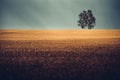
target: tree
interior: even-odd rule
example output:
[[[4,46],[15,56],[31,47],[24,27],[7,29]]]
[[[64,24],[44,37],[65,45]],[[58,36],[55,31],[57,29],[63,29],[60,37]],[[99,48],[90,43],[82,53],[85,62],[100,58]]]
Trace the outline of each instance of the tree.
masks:
[[[87,10],[89,11],[84,11],[79,14],[79,17],[78,24],[79,22],[78,26],[82,26],[81,27],[83,30],[85,27],[89,27],[87,28],[90,29],[94,28],[94,27],[96,23],[95,20],[96,22],[95,16],[94,18],[93,14],[91,10]]]

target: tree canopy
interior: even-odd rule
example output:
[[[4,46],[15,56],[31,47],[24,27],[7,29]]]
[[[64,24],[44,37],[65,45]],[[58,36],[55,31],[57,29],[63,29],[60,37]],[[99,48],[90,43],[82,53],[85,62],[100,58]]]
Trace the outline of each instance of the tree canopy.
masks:
[[[96,19],[93,15],[92,11],[91,10],[85,11],[85,10],[79,14],[78,26],[81,26],[82,29],[85,29],[85,27],[89,27],[87,28],[90,29],[94,28],[94,27],[96,23]]]

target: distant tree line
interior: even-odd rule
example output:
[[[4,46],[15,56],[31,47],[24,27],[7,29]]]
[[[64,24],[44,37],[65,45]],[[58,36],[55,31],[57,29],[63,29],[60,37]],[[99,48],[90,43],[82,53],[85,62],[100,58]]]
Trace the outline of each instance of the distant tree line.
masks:
[[[96,23],[96,19],[93,15],[92,11],[91,10],[85,11],[85,10],[79,14],[78,26],[81,26],[82,29],[85,29],[85,27],[89,27],[87,28],[90,29],[94,28],[94,27]]]

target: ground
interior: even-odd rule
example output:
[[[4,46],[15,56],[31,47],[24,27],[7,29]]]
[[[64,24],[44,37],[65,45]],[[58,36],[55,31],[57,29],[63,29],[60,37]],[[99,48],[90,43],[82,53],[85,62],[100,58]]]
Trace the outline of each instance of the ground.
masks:
[[[120,30],[0,30],[0,80],[120,80]]]

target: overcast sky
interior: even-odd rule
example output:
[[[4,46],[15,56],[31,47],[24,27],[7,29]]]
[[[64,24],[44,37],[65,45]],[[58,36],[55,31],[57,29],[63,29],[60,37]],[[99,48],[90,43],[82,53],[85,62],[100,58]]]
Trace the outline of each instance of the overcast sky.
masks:
[[[0,29],[79,29],[78,25],[77,27],[77,22],[79,13],[85,10],[91,9],[93,13],[97,20],[96,19],[96,24],[95,29],[120,29],[120,0],[0,0]]]

